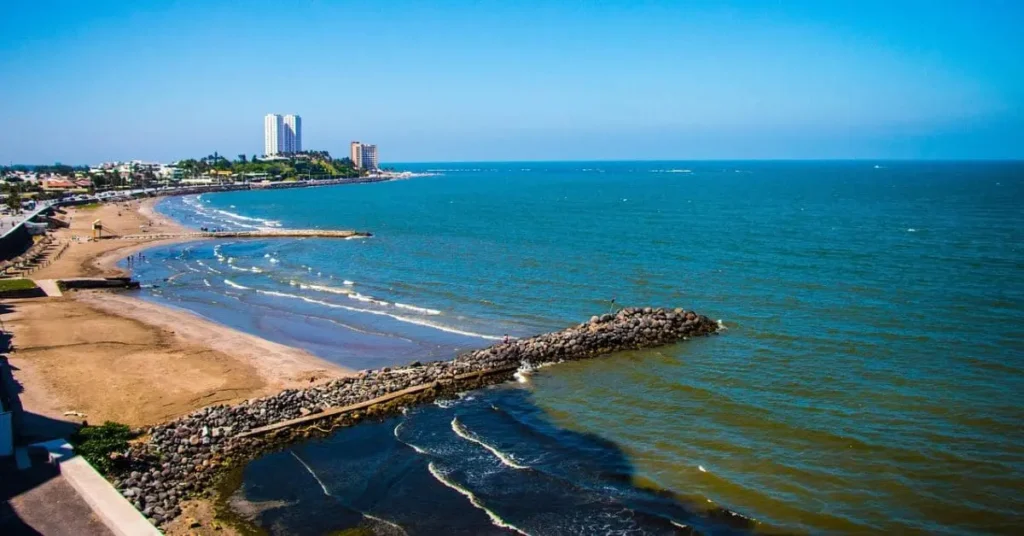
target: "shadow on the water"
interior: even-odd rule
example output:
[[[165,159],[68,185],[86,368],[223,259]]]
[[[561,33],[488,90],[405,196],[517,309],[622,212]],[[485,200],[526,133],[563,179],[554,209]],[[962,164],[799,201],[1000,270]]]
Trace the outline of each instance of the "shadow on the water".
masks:
[[[711,508],[668,491],[635,486],[636,469],[619,446],[597,435],[576,432],[556,426],[532,401],[528,390],[508,385],[476,391],[455,402],[412,409],[406,415],[344,429],[326,439],[299,444],[286,451],[269,454],[251,463],[245,470],[242,485],[230,501],[235,511],[272,534],[323,534],[349,530],[370,534],[596,534],[754,534],[756,522],[723,508]]]

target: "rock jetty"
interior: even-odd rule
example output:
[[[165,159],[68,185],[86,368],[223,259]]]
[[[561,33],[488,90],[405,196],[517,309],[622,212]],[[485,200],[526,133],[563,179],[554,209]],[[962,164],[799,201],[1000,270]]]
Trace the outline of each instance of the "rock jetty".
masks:
[[[453,396],[460,392],[511,380],[517,370],[565,361],[589,358],[612,352],[655,347],[717,332],[720,325],[706,317],[683,309],[625,308],[614,314],[594,316],[589,321],[561,331],[501,343],[461,355],[452,360],[367,371],[303,390],[287,390],[273,396],[250,400],[237,405],[208,407],[173,421],[148,429],[142,440],[135,442],[120,461],[118,473],[111,477],[116,488],[154,524],[162,525],[180,514],[180,502],[210,489],[220,476],[262,454],[300,440],[327,435],[336,428],[351,425],[368,418],[384,418],[407,407]]]

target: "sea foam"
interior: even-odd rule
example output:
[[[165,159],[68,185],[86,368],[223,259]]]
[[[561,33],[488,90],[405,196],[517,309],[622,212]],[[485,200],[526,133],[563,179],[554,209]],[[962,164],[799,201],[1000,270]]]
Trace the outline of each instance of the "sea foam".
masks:
[[[451,422],[451,429],[460,437],[481,446],[490,452],[505,465],[518,470],[526,469],[529,467],[518,464],[512,455],[503,453],[497,449],[472,435],[458,420],[456,416]]]
[[[499,527],[514,531],[525,536],[530,536],[526,532],[510,524],[498,516],[497,514],[483,506],[477,497],[471,492],[451,481],[442,473],[438,470],[433,462],[428,462],[428,470],[433,477],[441,483],[463,495],[470,501],[473,506],[485,512],[488,516],[493,524]]]
[[[383,311],[353,307],[319,300],[299,295],[274,291],[256,290],[261,294],[301,300],[312,304],[316,304],[332,308],[342,309],[350,311],[389,317],[399,321],[470,337],[479,338],[490,340],[501,340],[501,337],[493,336],[459,329],[426,320],[408,317],[394,314]],[[298,286],[301,284],[296,283],[292,286]]]

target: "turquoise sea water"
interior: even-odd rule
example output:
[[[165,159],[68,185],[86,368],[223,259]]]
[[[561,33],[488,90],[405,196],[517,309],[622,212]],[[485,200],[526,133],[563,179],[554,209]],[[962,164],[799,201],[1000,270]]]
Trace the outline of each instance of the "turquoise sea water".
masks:
[[[367,523],[371,516],[392,521],[408,533],[433,533],[445,524],[427,514],[445,511],[466,522],[447,527],[469,534],[518,529],[529,534],[671,532],[683,520],[708,532],[737,530],[700,521],[701,508],[720,505],[757,520],[756,531],[830,533],[1014,533],[1024,520],[1024,163],[817,162],[449,163],[401,167],[438,175],[388,183],[265,192],[237,192],[165,200],[158,208],[189,225],[223,227],[354,228],[375,233],[371,239],[204,242],[154,250],[136,273],[148,285],[146,296],[358,368],[452,357],[457,350],[486,345],[503,335],[522,336],[564,327],[619,304],[681,306],[721,319],[728,329],[720,336],[661,349],[550,367],[531,374],[524,383],[474,393],[449,407],[419,409],[400,419],[338,434],[253,463],[240,495],[267,506],[256,520],[275,532],[313,532]],[[396,529],[386,522],[373,522],[381,533]],[[376,477],[394,485],[370,487]],[[307,525],[312,511],[323,524]]]

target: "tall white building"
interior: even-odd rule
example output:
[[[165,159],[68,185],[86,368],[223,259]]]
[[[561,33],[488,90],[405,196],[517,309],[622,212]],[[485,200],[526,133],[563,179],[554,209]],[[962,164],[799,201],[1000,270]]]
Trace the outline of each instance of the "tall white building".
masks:
[[[281,152],[283,139],[283,121],[281,116],[277,114],[269,114],[265,116],[264,127],[265,140],[264,149],[264,155],[269,156],[274,156]]]
[[[377,145],[364,144],[357,141],[352,141],[350,148],[350,157],[354,165],[358,169],[365,169],[373,172],[379,168],[378,164]]]
[[[265,118],[264,126],[265,140],[264,154],[268,156],[295,153],[302,151],[301,130],[301,117],[296,115],[267,114]]]
[[[287,153],[297,153],[302,151],[301,134],[301,116],[289,114],[283,117],[284,131],[284,142],[282,146],[282,152]]]

